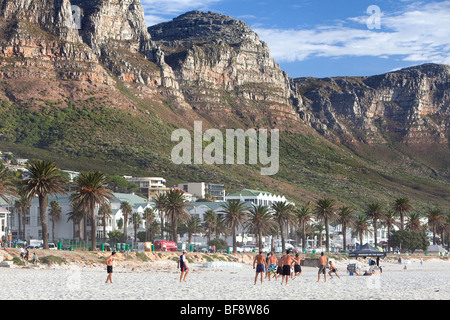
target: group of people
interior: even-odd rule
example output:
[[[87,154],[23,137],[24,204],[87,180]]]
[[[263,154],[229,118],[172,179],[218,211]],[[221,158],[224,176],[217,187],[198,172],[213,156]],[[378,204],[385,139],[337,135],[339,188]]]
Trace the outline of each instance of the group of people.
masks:
[[[256,255],[253,261],[253,269],[256,269],[256,273],[254,282],[255,286],[259,276],[261,284],[263,284],[263,278],[266,278],[270,281],[271,276],[273,275],[276,281],[281,276],[281,285],[288,285],[289,277],[293,280],[297,277],[301,275],[302,271],[301,266],[301,261],[306,259],[300,257],[298,253],[296,253],[294,258],[291,254],[289,248],[284,255],[279,259],[271,252],[269,252],[266,258],[261,250],[258,255]],[[337,270],[332,261],[328,261],[328,260],[322,251],[319,261],[318,283],[322,273],[324,276],[324,280],[326,283],[326,270],[329,269],[328,275],[332,278],[332,272],[340,279]]]
[[[28,247],[25,251],[22,246],[20,249],[20,256],[23,261],[28,262],[29,260],[29,252]],[[35,252],[33,254],[33,263],[34,265],[37,261],[37,256]]]
[[[269,252],[266,258],[261,250],[255,257],[253,261],[253,269],[256,269],[256,273],[254,282],[255,286],[259,276],[262,285],[263,283],[263,279],[266,278],[270,281],[272,274],[276,280],[281,276],[281,285],[288,284],[289,278],[293,280],[302,274],[301,262],[304,258],[300,257],[297,252],[293,258],[290,250],[286,250],[286,253],[279,259],[271,252]],[[326,283],[326,268],[330,269],[328,275],[332,278],[332,272],[340,279],[337,270],[332,261],[328,261],[323,252],[319,258],[319,262],[318,283],[322,273],[324,276],[324,280]],[[178,258],[177,266],[181,272],[179,282],[186,282],[186,278],[189,272],[189,269],[186,257],[186,250],[183,250],[183,254]],[[106,259],[107,271],[108,276],[107,277],[106,283],[112,283],[113,263],[115,254],[114,250],[111,255]]]

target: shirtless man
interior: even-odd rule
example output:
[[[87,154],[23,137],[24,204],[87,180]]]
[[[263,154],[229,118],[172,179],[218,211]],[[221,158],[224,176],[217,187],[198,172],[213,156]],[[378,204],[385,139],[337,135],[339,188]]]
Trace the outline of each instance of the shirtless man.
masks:
[[[275,278],[276,279],[278,259],[276,257],[273,253],[270,253],[270,256],[268,262],[267,261],[268,267],[268,276],[269,282],[272,274],[273,274]]]
[[[326,282],[326,273],[327,259],[323,252],[321,252],[321,256],[319,258],[319,266],[318,277],[318,281],[316,282],[320,282],[320,274],[323,273],[324,277],[324,282]]]
[[[337,272],[337,268],[334,265],[332,261],[329,261],[329,267],[330,271],[328,273],[331,279],[333,278],[331,274],[333,272],[334,272],[336,276],[340,279],[340,278]]]
[[[111,255],[106,259],[107,271],[108,277],[107,275],[106,283],[108,283],[108,280],[111,284],[112,282],[113,264],[114,260],[114,256],[116,253],[114,250]]]
[[[301,261],[306,259],[300,257],[298,253],[297,252],[295,258],[293,258],[294,272],[294,273],[292,276],[293,280],[294,279],[298,276],[301,275],[302,271],[301,266]]]
[[[255,264],[256,266],[256,273],[254,282],[255,286],[256,284],[258,276],[259,274],[261,278],[261,285],[263,282],[263,276],[265,269],[267,266],[266,260],[261,250],[258,255],[255,256],[253,263],[253,269],[255,269]]]
[[[293,262],[293,258],[290,254],[290,250],[286,250],[286,254],[279,260],[282,260],[283,268],[283,272],[282,276],[281,285],[283,285],[283,280],[286,279],[286,285],[288,284],[288,280],[290,276],[291,272],[291,266]]]

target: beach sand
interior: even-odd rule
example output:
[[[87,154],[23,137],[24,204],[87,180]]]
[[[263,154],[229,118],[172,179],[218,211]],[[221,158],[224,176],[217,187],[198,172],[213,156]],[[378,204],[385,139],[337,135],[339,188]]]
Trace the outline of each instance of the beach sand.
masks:
[[[346,270],[347,263],[353,261],[334,261],[341,279],[327,277],[327,282],[317,282],[317,268],[304,266],[302,275],[294,280],[290,280],[287,286],[280,284],[280,280],[254,284],[255,272],[250,262],[243,263],[241,268],[226,268],[220,269],[204,268],[202,264],[190,264],[191,270],[185,283],[179,283],[179,272],[174,261],[164,260],[146,263],[147,268],[132,268],[119,264],[115,267],[113,275],[113,284],[106,284],[106,269],[103,265],[89,266],[73,263],[66,265],[38,269],[32,268],[0,268],[0,300],[15,300],[19,299],[36,300],[222,300],[226,301],[277,300],[444,300],[450,299],[450,261],[437,258],[426,260],[422,266],[418,259],[412,260],[405,270],[403,265],[392,262],[381,261],[383,271],[382,275],[365,276],[349,276]]]

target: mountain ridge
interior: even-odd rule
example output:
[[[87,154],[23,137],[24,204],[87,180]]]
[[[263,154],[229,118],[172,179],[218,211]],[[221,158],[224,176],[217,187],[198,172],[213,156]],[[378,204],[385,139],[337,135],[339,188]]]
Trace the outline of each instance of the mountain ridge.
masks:
[[[212,179],[227,184],[230,191],[245,187],[266,189],[285,194],[298,203],[329,194],[362,209],[367,196],[385,200],[407,193],[424,208],[428,202],[448,206],[450,202],[449,193],[449,67],[434,65],[419,66],[371,77],[303,78],[290,79],[271,56],[269,48],[245,23],[217,13],[189,12],[168,22],[146,28],[142,7],[137,0],[88,1],[47,0],[38,4],[30,0],[1,0],[0,13],[0,112],[1,148],[9,148],[26,157],[55,159],[72,170],[101,169],[111,173],[167,176],[170,185],[183,181]],[[281,166],[279,174],[273,177],[260,177],[258,166],[176,166],[170,160],[171,134],[177,127],[192,130],[194,121],[203,121],[203,128],[281,128]],[[78,5],[81,10],[81,29],[74,29],[69,6]]]

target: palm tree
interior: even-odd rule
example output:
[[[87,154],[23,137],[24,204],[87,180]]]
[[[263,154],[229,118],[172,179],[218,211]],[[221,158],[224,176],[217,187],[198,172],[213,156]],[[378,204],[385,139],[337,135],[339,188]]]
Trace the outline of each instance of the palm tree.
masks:
[[[258,245],[260,252],[262,249],[262,238],[264,235],[269,233],[272,226],[274,222],[269,207],[261,205],[257,205],[259,206],[254,206],[249,210],[248,214],[248,218],[246,226],[255,232],[258,236]]]
[[[374,231],[374,239],[375,245],[376,247],[378,243],[377,240],[377,221],[383,218],[383,209],[381,204],[377,202],[374,202],[369,204],[367,209],[366,214],[367,219],[371,220],[373,225]]]
[[[360,215],[355,219],[353,232],[356,234],[360,237],[360,246],[364,245],[363,244],[363,238],[364,234],[368,234],[369,232],[369,228],[368,221],[365,215]]]
[[[154,222],[155,218],[155,213],[154,209],[148,207],[144,209],[143,216],[144,221],[145,219],[146,225],[146,240],[149,241],[150,239],[149,235],[151,230],[152,223]]]
[[[408,221],[406,224],[406,229],[413,231],[419,232],[423,230],[423,228],[422,224],[420,220],[421,218],[421,214],[419,213],[409,213],[408,216]]]
[[[107,233],[106,235],[106,224],[107,218],[111,217],[112,213],[112,211],[111,204],[108,202],[104,202],[100,207],[98,211],[98,215],[102,217],[103,231],[103,236],[106,242]]]
[[[278,224],[280,228],[281,239],[282,243],[282,251],[285,252],[285,227],[288,227],[293,224],[295,218],[293,214],[294,209],[293,205],[284,201],[273,202],[271,209],[275,212],[273,215],[275,220]]]
[[[38,161],[28,164],[27,168],[30,174],[28,179],[23,181],[24,187],[24,191],[26,192],[27,198],[31,200],[33,197],[37,196],[39,200],[39,209],[42,228],[43,246],[44,249],[48,249],[47,213],[47,200],[49,195],[56,198],[58,194],[63,194],[67,193],[62,188],[66,182],[59,174],[60,171],[54,162]]]
[[[197,217],[193,217],[187,222],[186,229],[186,230],[188,234],[188,243],[192,243],[192,238],[193,234],[203,232],[203,230],[201,224],[201,219]]]
[[[0,170],[0,196],[7,204],[11,206],[11,201],[8,197],[8,196],[12,196],[17,198],[21,198],[20,197],[16,192],[16,187],[13,182],[13,176],[12,176],[7,168],[1,165]]]
[[[25,226],[25,218],[24,203],[23,198],[22,198],[15,200],[14,204],[15,212],[16,214],[17,212],[18,222],[18,235],[19,239],[25,239],[21,236],[22,228],[22,221]],[[25,235],[25,232],[23,232],[23,235]]]
[[[322,247],[323,237],[322,235],[325,228],[324,224],[322,222],[318,222],[312,225],[313,229],[314,236],[318,231],[318,245],[320,248]]]
[[[439,226],[439,224],[442,214],[441,210],[436,208],[436,209],[430,209],[426,215],[428,219],[428,225],[432,228],[433,236],[433,245],[437,244],[436,243],[436,233],[437,229]]]
[[[400,197],[395,200],[393,207],[394,212],[395,212],[400,215],[400,227],[403,231],[404,227],[404,216],[412,210],[412,206],[410,205],[410,201],[408,197]]]
[[[130,218],[130,222],[132,223],[134,230],[134,237],[135,247],[136,249],[137,235],[137,229],[138,229],[140,224],[142,223],[142,219],[141,215],[137,212],[134,212]]]
[[[190,221],[190,216],[187,207],[190,205],[186,201],[184,197],[184,191],[177,189],[170,189],[166,194],[167,200],[165,208],[165,212],[168,218],[171,222],[173,234],[173,241],[177,242],[178,238],[177,229],[179,221]]]
[[[112,191],[105,188],[107,182],[105,174],[99,171],[95,172],[84,172],[80,173],[76,180],[79,189],[75,192],[73,197],[75,202],[90,216],[91,222],[91,246],[93,251],[96,251],[96,230],[95,207],[109,202],[113,197]]]
[[[58,202],[53,200],[53,201],[50,202],[50,210],[49,214],[51,218],[52,224],[52,231],[53,239],[55,239],[55,223],[60,220],[61,216],[61,207]]]
[[[248,208],[245,203],[239,200],[228,200],[225,204],[221,205],[222,209],[220,212],[225,214],[224,220],[224,224],[230,229],[232,233],[233,243],[233,253],[237,253],[236,234],[238,227],[242,225],[246,215]]]
[[[326,237],[326,252],[329,252],[329,223],[332,221],[335,216],[334,210],[335,200],[330,198],[322,198],[317,201],[316,205],[315,214],[318,219],[324,222]]]
[[[127,239],[128,223],[129,217],[132,213],[132,207],[130,203],[126,201],[122,201],[124,202],[121,202],[120,208],[122,212],[124,225],[123,228],[124,241],[128,240]]]
[[[73,223],[73,230],[74,238],[77,238],[81,240],[82,236],[82,222],[85,215],[85,214],[81,208],[74,202],[72,200],[73,200],[71,196],[71,202],[72,211],[69,212],[67,222],[71,220]],[[77,226],[78,224],[78,234],[76,234],[75,229],[76,224]]]
[[[391,230],[392,226],[399,226],[399,224],[396,220],[395,218],[396,214],[395,212],[391,210],[387,210],[383,218],[383,222],[386,226],[388,231],[388,248],[390,252],[390,242]]]
[[[298,223],[299,223],[301,230],[302,245],[302,249],[303,251],[307,248],[306,237],[306,227],[308,222],[311,221],[312,215],[309,204],[302,206],[294,211]]]
[[[210,209],[206,211],[204,215],[204,226],[206,227],[207,231],[207,243],[209,243],[211,239],[211,235],[213,231],[214,232],[218,222],[217,220],[218,216],[214,210]]]
[[[342,225],[343,241],[343,248],[345,252],[347,249],[347,243],[346,241],[347,227],[352,227],[355,219],[355,216],[353,210],[350,206],[343,206],[339,208],[339,212],[337,214],[337,218],[336,222]]]
[[[164,239],[164,226],[165,210],[167,203],[167,196],[165,192],[164,193],[160,193],[156,196],[154,201],[155,203],[155,209],[159,212],[161,225],[161,238]]]

